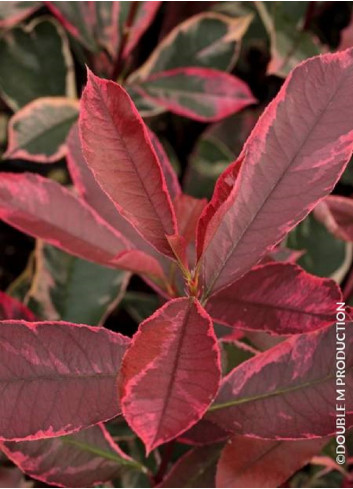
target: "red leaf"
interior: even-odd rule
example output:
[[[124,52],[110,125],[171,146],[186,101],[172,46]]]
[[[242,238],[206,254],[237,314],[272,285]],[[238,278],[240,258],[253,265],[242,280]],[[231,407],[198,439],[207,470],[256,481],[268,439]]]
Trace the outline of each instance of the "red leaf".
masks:
[[[157,446],[176,437],[190,427],[200,419],[216,394],[219,385],[220,373],[219,351],[210,318],[197,301],[191,298],[181,298],[170,301],[140,325],[139,330],[124,358],[121,373],[122,408],[127,421],[136,433],[144,440],[148,453]]]
[[[112,202],[99,186],[87,164],[82,153],[78,131],[78,127],[75,124],[70,133],[67,142],[68,150],[67,161],[71,177],[79,193],[80,197],[84,200],[108,223],[129,241],[129,247],[137,248],[119,256],[115,263],[117,267],[131,270],[137,273],[151,275],[160,280],[165,281],[164,273],[169,270],[170,261],[147,242],[142,237],[135,229],[118,211]]]
[[[83,156],[78,131],[78,126],[75,124],[70,133],[67,142],[68,150],[67,161],[71,177],[79,193],[80,197],[86,201],[103,219],[130,241],[133,246],[146,252],[156,254],[155,249],[148,244],[135,229],[118,211],[111,200],[104,192],[95,179]]]
[[[82,200],[77,198],[65,188],[55,182],[33,174],[18,174],[2,173],[0,181],[0,215],[1,219],[24,232],[48,242],[76,256],[105,265],[132,271],[136,273],[151,275],[159,280],[164,281],[164,273],[158,262],[153,258],[138,250],[131,250],[131,245],[123,236],[113,229],[94,211]]]
[[[211,213],[207,207],[204,215],[210,214],[208,219],[200,221],[199,240],[201,279],[206,296],[225,287],[239,278],[263,257],[266,252],[277,243],[301,220],[313,209],[319,200],[332,190],[350,157],[353,145],[353,101],[351,90],[353,79],[353,49],[343,53],[329,54],[311,59],[298,66],[287,79],[278,95],[263,114],[249,138],[238,160],[233,165],[234,169],[242,161],[239,175],[225,200],[214,197],[210,203]],[[227,168],[227,175],[232,170]]]
[[[46,322],[28,323],[24,321],[0,321],[0,390],[2,394],[0,398],[0,440],[31,440],[64,435],[98,423],[116,416],[119,412],[117,389],[117,378],[122,357],[130,340],[122,335],[100,328],[61,322]]]
[[[35,317],[31,310],[24,305],[22,303],[3,292],[0,291],[0,320],[7,319],[23,319],[29,321],[35,321]]]
[[[233,164],[228,166],[226,169],[220,176],[216,182],[212,198],[201,214],[198,224],[197,233],[197,255],[199,259],[201,257],[204,246],[205,235],[207,230],[208,224],[212,219],[216,213],[216,212],[227,199],[229,196],[233,188],[238,177],[243,159],[238,159]]]
[[[161,3],[160,1],[142,1],[138,3],[139,9],[131,27],[130,26],[129,36],[123,52],[124,58],[128,56],[138,43],[143,34],[152,23],[159,8]]]
[[[115,232],[84,203],[62,186],[51,180],[29,173],[18,174],[2,173],[0,180],[0,217],[9,224],[32,236],[40,238],[74,255],[106,265],[111,264],[118,254],[129,249],[128,242],[121,236]]]
[[[162,145],[155,133],[149,129],[148,131],[151,142],[160,163],[166,182],[167,186],[170,196],[174,199],[179,196],[182,192],[180,186],[177,176]]]
[[[353,241],[353,199],[334,195],[330,195],[323,201],[318,204],[314,210],[314,214],[317,219],[324,224],[329,231],[339,239],[346,241]]]
[[[336,399],[336,329],[334,325],[319,331],[295,336],[252,358],[234,369],[223,381],[218,395],[206,418],[223,428],[236,434],[278,440],[301,439],[328,436],[335,433]],[[345,400],[346,410],[346,427],[353,425],[353,356],[346,356]],[[352,323],[347,323],[345,336],[346,352],[350,352],[353,345]]]
[[[172,257],[173,255],[165,236],[176,234],[176,225],[174,213],[161,168],[151,144],[145,125],[128,95],[123,88],[114,82],[100,79],[88,71],[88,82],[83,94],[80,117],[80,128],[84,155],[89,166],[103,190],[107,193],[123,216],[127,218],[144,237],[161,252]]]
[[[198,67],[183,67],[152,74],[148,78],[133,86],[136,91],[148,99],[175,113],[203,122],[217,121],[239,111],[245,107],[257,102],[246,83],[237,77],[221,71]]]
[[[43,440],[38,440],[18,442],[5,442],[1,444],[1,448],[10,459],[26,474],[47,484],[62,487],[90,487],[99,483],[107,482],[119,476],[122,467],[134,463],[114,442],[103,425],[98,425],[71,435]]]
[[[294,263],[298,261],[300,257],[305,254],[305,250],[296,250],[287,248],[282,246],[278,246],[272,250],[261,260],[261,264],[265,264],[270,263],[277,262]]]
[[[204,418],[203,418],[180,436],[179,440],[180,442],[191,445],[195,445],[195,446],[212,444],[224,441],[229,438],[230,434],[220,428],[218,425],[211,422]]]
[[[191,243],[195,241],[196,233],[196,229],[197,223],[202,212],[206,204],[206,199],[198,199],[185,194],[181,194],[175,199],[174,203],[175,211],[180,235],[183,236],[187,244]]]
[[[225,447],[218,463],[216,478],[216,487],[239,488],[254,488],[258,487],[265,488],[270,488],[279,487],[284,483],[297,471],[305,465],[310,462],[311,458],[318,453],[328,440],[280,441],[261,440],[248,438],[239,436],[235,436]]]
[[[343,299],[340,289],[333,280],[320,278],[306,272],[296,265],[288,263],[273,263],[255,268],[229,287],[211,297],[207,305],[207,311],[216,322],[242,329],[264,331],[280,335],[304,333],[330,325],[335,321],[337,303]]]
[[[221,445],[213,445],[211,446],[198,447],[189,451],[181,457],[180,457],[171,470],[157,487],[167,488],[205,487],[215,487],[216,464],[220,453]]]

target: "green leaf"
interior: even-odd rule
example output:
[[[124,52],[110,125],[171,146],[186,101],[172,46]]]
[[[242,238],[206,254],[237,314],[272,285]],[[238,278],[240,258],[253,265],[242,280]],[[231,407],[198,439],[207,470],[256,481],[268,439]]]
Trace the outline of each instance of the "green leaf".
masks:
[[[160,301],[156,295],[138,292],[134,292],[128,291],[125,295],[122,301],[122,305],[129,314],[138,324],[153,314],[160,306]]]
[[[232,153],[222,142],[205,133],[199,140],[191,157],[185,181],[185,192],[195,197],[200,198],[206,197],[209,198],[212,196],[215,183],[218,178],[228,165],[233,161],[234,157]]]
[[[257,102],[246,83],[239,78],[222,71],[212,69],[195,67],[179,68],[155,74],[139,84],[134,85],[135,90],[165,108],[175,113],[203,122],[211,122],[220,120]]]
[[[222,359],[222,371],[224,377],[226,375],[236,367],[253,356],[254,353],[248,345],[240,343],[233,341],[228,341],[224,340],[220,342],[221,347]]]
[[[255,2],[255,4],[270,38],[271,48],[271,61],[268,67],[268,73],[284,77],[300,62],[310,57],[320,54],[321,50],[318,42],[310,32],[303,30],[305,14],[308,7],[308,2],[271,2],[272,6],[271,15],[268,11],[265,2]]]
[[[208,127],[205,132],[201,135],[191,155],[184,183],[184,188],[185,192],[197,198],[210,197],[212,196],[216,180],[223,171],[236,157],[240,152],[244,143],[255,123],[258,116],[258,112],[253,110],[245,110],[240,113],[236,114]],[[234,128],[237,128],[235,133]]]
[[[344,242],[336,238],[319,222],[310,214],[306,219],[299,224],[287,237],[286,246],[293,249],[300,250],[305,250],[305,254],[298,260],[298,264],[307,271],[315,275],[323,277],[332,277],[343,265],[347,257],[351,256],[351,248]]]
[[[77,118],[78,114],[79,105],[78,101],[73,100],[61,97],[47,97],[37,99],[27,105],[16,113],[11,119],[9,125],[9,142],[7,150],[3,157],[4,159],[18,158],[41,163],[50,163],[64,157],[66,150],[65,141],[70,128]]]
[[[0,40],[0,55],[2,66],[7,68],[0,71],[0,90],[5,100],[14,111],[37,98],[45,96],[67,96],[71,98],[75,98],[75,82],[73,70],[73,63],[64,31],[55,21],[48,18],[40,18],[23,27],[19,27],[7,32]]]
[[[155,103],[152,100],[148,99],[142,95],[131,86],[127,86],[126,89],[133,101],[138,111],[143,118],[148,117],[159,115],[167,111],[166,109]]]
[[[120,2],[103,1],[97,2],[59,2],[55,1],[49,3],[49,7],[72,36],[78,40],[89,51],[97,53],[103,48],[113,57],[117,54],[120,32],[118,27]]]
[[[130,277],[128,273],[107,268],[101,266],[70,255],[50,245],[38,242],[36,252],[36,272],[28,298],[28,306],[39,315],[48,320],[61,320],[92,325],[97,325],[102,323],[107,315],[121,300],[125,292]]]
[[[136,72],[131,75],[131,81],[145,79],[152,74],[183,67],[199,67],[212,68],[224,71],[233,68],[238,52],[241,39],[252,20],[252,15],[234,18],[213,12],[205,12],[188,19],[177,26],[170,33],[157,47],[143,66]]]

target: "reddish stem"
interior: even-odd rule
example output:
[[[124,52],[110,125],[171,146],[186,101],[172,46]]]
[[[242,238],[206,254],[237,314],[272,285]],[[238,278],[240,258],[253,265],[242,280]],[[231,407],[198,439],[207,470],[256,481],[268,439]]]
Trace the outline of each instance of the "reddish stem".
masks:
[[[175,442],[173,441],[165,445],[161,462],[159,469],[155,477],[154,478],[155,485],[157,485],[162,481],[167,470],[170,462],[174,447]]]

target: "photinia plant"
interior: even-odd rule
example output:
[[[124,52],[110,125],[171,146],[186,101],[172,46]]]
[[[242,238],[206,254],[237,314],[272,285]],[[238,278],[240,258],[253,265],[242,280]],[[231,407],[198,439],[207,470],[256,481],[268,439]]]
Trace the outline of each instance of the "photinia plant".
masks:
[[[316,207],[325,223],[349,237],[342,204],[331,197],[316,205],[331,192],[350,159],[353,148],[353,49],[312,58],[295,67],[257,122],[237,159],[219,176],[210,202],[184,195],[168,157],[154,133],[146,125],[127,91],[119,83],[98,77],[89,70],[79,110],[79,122],[71,130],[66,142],[68,166],[74,187],[73,191],[51,180],[31,173],[0,174],[0,216],[5,222],[76,257],[102,266],[138,274],[158,293],[161,306],[142,322],[132,339],[99,326],[57,320],[41,321],[22,305],[6,295],[1,296],[0,421],[1,450],[26,473],[48,484],[77,487],[109,481],[126,472],[143,474],[158,487],[188,487],[197,473],[196,487],[215,477],[217,487],[278,487],[314,457],[335,433],[335,321],[337,304],[344,303],[339,286],[332,280],[311,275],[293,262],[298,256],[289,252],[283,260],[280,245],[288,233]],[[198,111],[198,120],[213,120],[240,109],[254,100],[241,82],[202,66],[169,69],[167,56],[149,60],[134,79],[143,78],[137,91],[178,113],[193,115]],[[185,450],[169,473],[167,457],[157,467],[121,450],[103,423],[121,416],[144,444],[147,455],[176,440]],[[220,359],[230,340],[249,356],[224,375]],[[346,416],[347,429],[353,425],[352,357],[347,357]],[[271,333],[272,344],[262,352],[246,343],[246,333]],[[63,22],[59,4],[51,7],[69,31],[87,44],[97,42],[91,34]],[[172,86],[183,86],[185,80],[195,88],[192,99],[178,99]],[[203,84],[213,97],[194,96]],[[352,352],[353,336],[347,328],[346,349]],[[133,37],[122,53],[128,53],[134,44]],[[229,335],[219,334],[219,327],[226,326]],[[175,31],[160,49],[167,49]],[[220,99],[225,82],[228,96]],[[78,107],[74,103],[68,108],[76,114]],[[156,66],[164,60],[163,72]],[[188,101],[188,110],[179,108]],[[195,447],[185,452],[187,444]]]

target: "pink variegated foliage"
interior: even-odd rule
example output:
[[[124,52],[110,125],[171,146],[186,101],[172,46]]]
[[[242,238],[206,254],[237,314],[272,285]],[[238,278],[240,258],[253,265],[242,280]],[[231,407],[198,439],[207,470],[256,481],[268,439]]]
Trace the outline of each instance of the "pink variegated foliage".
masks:
[[[335,321],[337,304],[344,301],[336,281],[312,275],[293,262],[302,254],[281,247],[284,237],[314,209],[318,219],[342,240],[353,241],[352,200],[329,196],[348,163],[353,149],[353,49],[312,58],[297,66],[259,119],[239,155],[219,177],[210,202],[184,194],[167,153],[155,134],[147,126],[130,95],[133,91],[159,107],[200,121],[216,121],[256,102],[247,85],[230,74],[200,65],[171,68],[166,51],[171,40],[179,39],[180,32],[172,32],[161,45],[165,67],[158,70],[158,52],[132,78],[129,88],[88,71],[77,123],[70,131],[64,145],[73,189],[66,188],[50,179],[29,173],[2,173],[0,177],[0,218],[8,224],[75,257],[115,271],[121,270],[139,275],[158,295],[160,307],[141,323],[132,339],[103,327],[58,320],[45,321],[9,295],[0,294],[0,450],[25,473],[48,484],[77,487],[107,482],[127,473],[144,474],[158,487],[187,487],[193,477],[201,487],[213,479],[218,487],[269,487],[282,485],[321,450],[335,431]],[[120,41],[104,22],[103,8],[119,20],[121,4],[99,5],[47,2],[49,8],[75,39],[98,53],[102,43],[110,69]],[[113,428],[124,422],[143,443],[147,453],[171,450],[173,442],[193,445],[170,470],[137,460],[119,447],[103,423],[113,420]],[[127,59],[158,10],[160,1],[143,4],[135,16],[126,21],[134,34],[124,43],[119,59]],[[347,357],[346,416],[347,428],[353,426],[353,355]],[[248,357],[223,375],[222,361],[227,341]],[[223,52],[229,39],[237,39],[231,21],[220,40]],[[255,333],[268,339],[268,349],[248,344]],[[38,280],[27,294],[27,305],[43,291]],[[10,131],[29,114],[28,108],[17,113]],[[353,335],[347,326],[346,350],[353,352]],[[12,135],[10,152],[18,146],[22,134]],[[210,14],[206,20],[225,22],[221,14]],[[175,88],[185,84],[189,85],[181,96]],[[41,255],[42,278],[45,274],[45,255]],[[53,102],[45,100],[31,110]],[[73,23],[79,13],[82,24]],[[202,21],[193,19],[193,28]],[[97,28],[103,32],[97,40]]]

